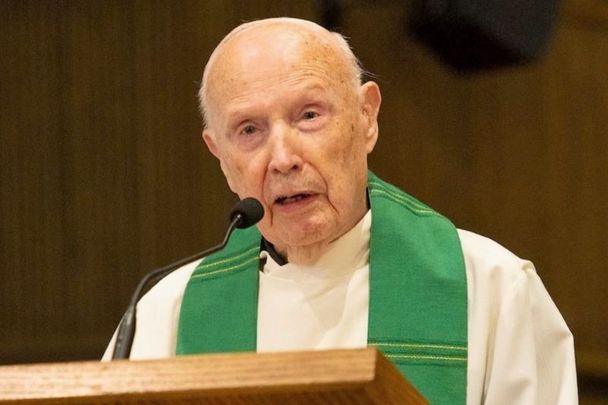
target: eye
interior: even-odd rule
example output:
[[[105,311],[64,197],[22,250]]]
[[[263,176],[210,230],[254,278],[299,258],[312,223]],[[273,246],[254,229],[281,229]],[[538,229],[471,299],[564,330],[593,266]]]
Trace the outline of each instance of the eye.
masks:
[[[322,129],[327,123],[330,116],[327,112],[327,109],[316,104],[314,105],[309,105],[302,108],[301,112],[297,121],[297,124],[300,129],[305,132],[314,132]]]
[[[255,126],[251,125],[246,125],[246,126],[242,128],[240,132],[241,134],[249,136],[255,134],[255,133],[257,130]]]
[[[315,111],[307,111],[303,113],[302,118],[305,120],[311,120],[319,116],[319,114]]]

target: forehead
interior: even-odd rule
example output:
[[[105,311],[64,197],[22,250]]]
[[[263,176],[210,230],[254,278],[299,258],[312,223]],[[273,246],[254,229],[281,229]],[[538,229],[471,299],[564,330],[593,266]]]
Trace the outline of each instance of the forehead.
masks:
[[[230,99],[282,86],[296,86],[303,82],[315,82],[317,86],[329,89],[350,86],[350,79],[347,60],[336,44],[330,33],[303,30],[292,27],[273,26],[243,31],[237,34],[219,48],[210,63],[207,81],[207,101],[211,110],[216,109]]]

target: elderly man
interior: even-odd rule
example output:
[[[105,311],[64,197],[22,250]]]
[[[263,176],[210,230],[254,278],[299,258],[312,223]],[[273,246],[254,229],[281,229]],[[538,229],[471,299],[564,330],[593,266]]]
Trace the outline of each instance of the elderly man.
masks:
[[[219,161],[231,190],[241,198],[254,197],[263,204],[265,215],[256,228],[235,232],[225,250],[175,271],[152,289],[139,303],[137,332],[130,358],[157,358],[189,353],[240,351],[270,351],[378,346],[433,404],[575,404],[577,396],[572,336],[530,263],[519,259],[489,239],[456,229],[449,221],[426,206],[368,172],[367,155],[373,151],[378,135],[377,116],[382,98],[376,82],[360,83],[361,70],[345,39],[308,21],[283,18],[250,22],[235,29],[217,47],[206,66],[199,98],[205,121],[204,142]]]

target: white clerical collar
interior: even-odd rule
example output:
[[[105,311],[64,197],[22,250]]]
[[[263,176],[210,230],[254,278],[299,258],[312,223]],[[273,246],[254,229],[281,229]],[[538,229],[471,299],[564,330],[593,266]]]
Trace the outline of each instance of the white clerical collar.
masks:
[[[267,256],[267,260],[262,271],[265,276],[288,279],[295,281],[309,281],[313,282],[317,280],[340,277],[351,273],[369,263],[369,243],[371,223],[371,209],[366,214],[351,230],[329,245],[325,253],[314,263],[307,265],[288,263],[282,266],[276,263],[267,252],[260,253]]]

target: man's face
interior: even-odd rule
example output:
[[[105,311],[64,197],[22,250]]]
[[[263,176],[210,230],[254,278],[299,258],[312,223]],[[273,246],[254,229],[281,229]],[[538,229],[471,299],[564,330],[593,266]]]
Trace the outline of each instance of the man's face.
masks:
[[[367,155],[374,147],[377,135],[376,118],[380,100],[379,92],[374,82],[356,88],[349,76],[342,56],[326,43],[315,43],[314,37],[276,33],[258,34],[253,40],[235,38],[216,60],[209,77],[208,129],[204,133],[204,138],[210,150],[219,160],[230,187],[240,198],[255,197],[264,205],[265,216],[258,225],[261,233],[283,253],[309,247],[323,247],[352,228],[366,212]]]

